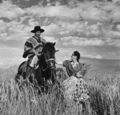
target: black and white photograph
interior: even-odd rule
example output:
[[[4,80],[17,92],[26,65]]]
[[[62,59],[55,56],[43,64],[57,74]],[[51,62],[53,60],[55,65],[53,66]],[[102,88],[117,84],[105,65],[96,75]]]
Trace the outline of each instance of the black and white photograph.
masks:
[[[120,0],[0,0],[0,115],[120,115]]]

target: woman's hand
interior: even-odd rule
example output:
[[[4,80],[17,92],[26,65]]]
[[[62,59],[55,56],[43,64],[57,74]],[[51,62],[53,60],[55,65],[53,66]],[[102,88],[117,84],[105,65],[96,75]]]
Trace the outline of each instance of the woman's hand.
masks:
[[[76,76],[79,78],[83,77],[81,73],[81,71],[80,71],[76,73]]]

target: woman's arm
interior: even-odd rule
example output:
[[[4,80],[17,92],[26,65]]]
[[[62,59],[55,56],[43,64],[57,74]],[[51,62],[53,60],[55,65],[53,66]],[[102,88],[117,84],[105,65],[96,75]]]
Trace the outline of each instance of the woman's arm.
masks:
[[[56,64],[56,68],[61,68],[65,73],[68,79],[68,77],[69,77],[67,73],[66,68],[61,64]]]

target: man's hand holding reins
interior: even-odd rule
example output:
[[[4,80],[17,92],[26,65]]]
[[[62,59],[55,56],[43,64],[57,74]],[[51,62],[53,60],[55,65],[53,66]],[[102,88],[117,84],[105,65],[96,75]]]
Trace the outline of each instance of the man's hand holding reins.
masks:
[[[32,50],[35,55],[37,56],[41,56],[42,52],[39,52],[34,49]]]

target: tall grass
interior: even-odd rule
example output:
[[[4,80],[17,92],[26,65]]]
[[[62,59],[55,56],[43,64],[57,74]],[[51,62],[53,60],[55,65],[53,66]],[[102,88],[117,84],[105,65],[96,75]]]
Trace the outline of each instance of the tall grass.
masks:
[[[19,85],[16,85],[13,79],[2,81],[0,83],[0,115],[80,115],[79,110],[81,109],[80,107],[79,109],[77,105],[68,106],[65,98],[64,97],[64,93],[62,89],[57,89],[59,88],[54,87],[49,94],[44,94],[38,95],[37,91],[32,88],[34,87],[30,86],[24,86],[21,91],[18,86]],[[111,74],[109,75],[105,73],[106,74],[97,75],[97,74],[93,76],[94,75],[87,74],[85,77],[86,81],[87,81],[90,98],[88,103],[85,105],[89,105],[90,106],[85,109],[84,115],[120,115],[120,78],[119,74],[115,76]],[[59,75],[64,75],[63,73]],[[86,111],[90,111],[89,113]]]

